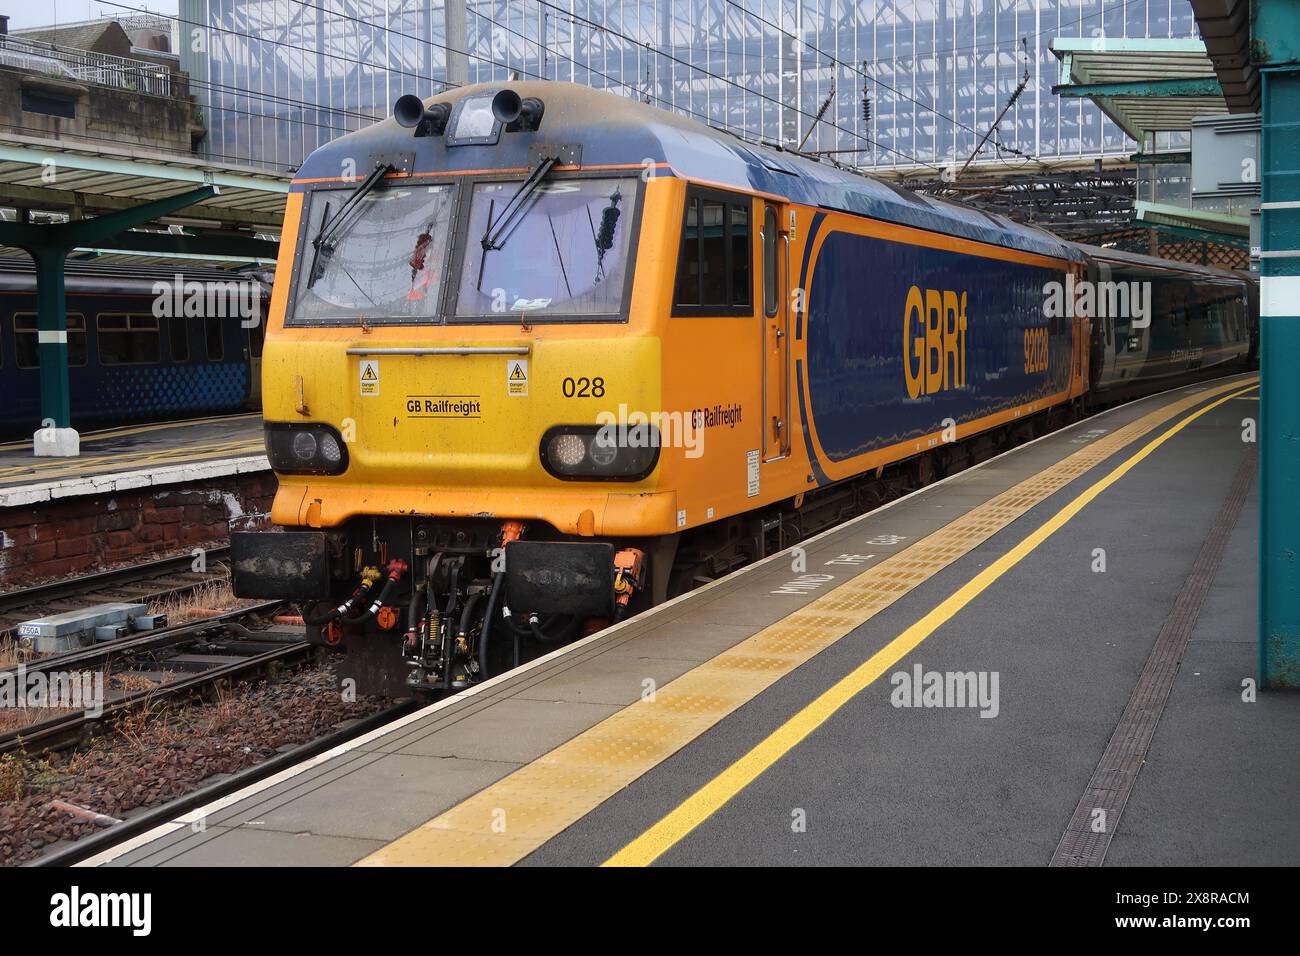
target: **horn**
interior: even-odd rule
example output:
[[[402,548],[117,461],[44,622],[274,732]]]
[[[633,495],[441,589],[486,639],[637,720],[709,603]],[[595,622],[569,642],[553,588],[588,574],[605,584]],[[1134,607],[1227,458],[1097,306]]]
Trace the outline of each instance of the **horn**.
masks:
[[[521,98],[514,90],[503,89],[494,96],[491,106],[494,117],[505,126],[512,127],[516,130],[538,130],[544,110],[544,104],[541,99],[534,97]]]
[[[503,89],[494,96],[491,106],[493,114],[498,121],[507,125],[514,122],[519,118],[522,108],[522,101],[518,94],[509,89]]]
[[[407,94],[398,98],[393,108],[393,115],[396,121],[403,127],[412,128],[416,126],[424,116],[425,110],[423,101],[417,96],[413,94]]]
[[[399,125],[408,128],[415,128],[415,136],[439,135],[444,132],[450,113],[450,106],[445,103],[436,103],[426,108],[422,100],[414,94],[407,94],[398,98],[393,108],[393,117]]]

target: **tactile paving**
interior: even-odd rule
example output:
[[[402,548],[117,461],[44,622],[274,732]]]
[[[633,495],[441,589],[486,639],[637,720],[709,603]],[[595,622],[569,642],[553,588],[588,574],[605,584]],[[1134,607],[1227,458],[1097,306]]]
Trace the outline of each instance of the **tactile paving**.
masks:
[[[1010,524],[1057,491],[1136,440],[1193,407],[1244,383],[1237,381],[1185,396],[1101,437],[1000,494],[724,652],[698,666],[371,855],[357,865],[510,865],[520,860],[784,676]],[[767,659],[763,667],[748,662]]]
[[[1101,866],[1162,716],[1199,613],[1217,573],[1230,536],[1237,522],[1257,471],[1257,452],[1252,445],[1237,472],[1228,494],[1156,640],[1132,694],[1050,862],[1050,866]]]

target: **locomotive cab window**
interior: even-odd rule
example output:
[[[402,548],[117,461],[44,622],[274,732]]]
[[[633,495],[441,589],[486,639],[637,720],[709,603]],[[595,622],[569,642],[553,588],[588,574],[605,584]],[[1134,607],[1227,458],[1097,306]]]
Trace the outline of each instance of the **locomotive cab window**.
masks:
[[[748,198],[725,193],[691,189],[687,195],[675,288],[673,315],[680,316],[752,315],[752,247],[750,225],[752,204]]]
[[[749,207],[734,204],[729,206],[729,241],[731,288],[731,301],[736,306],[749,306],[751,297],[750,269],[752,254],[749,226]]]
[[[631,178],[548,178],[531,187],[519,180],[474,183],[460,241],[463,249],[454,319],[458,321],[517,321],[524,312],[531,319],[614,319],[623,314],[637,202],[638,180]]]
[[[442,285],[450,239],[455,186],[447,184],[425,185],[379,185],[357,196],[354,189],[318,189],[309,194],[300,244],[294,304],[286,326],[356,325],[362,322],[428,324],[439,316]]]

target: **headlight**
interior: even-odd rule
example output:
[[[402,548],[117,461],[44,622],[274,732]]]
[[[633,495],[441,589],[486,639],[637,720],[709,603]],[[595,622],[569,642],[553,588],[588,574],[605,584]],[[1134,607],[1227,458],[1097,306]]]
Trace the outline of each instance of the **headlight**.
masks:
[[[580,435],[561,433],[551,437],[546,447],[546,458],[558,469],[565,471],[572,471],[580,468],[587,455],[587,443]]]
[[[320,435],[319,442],[319,458],[330,466],[337,466],[343,462],[343,452],[342,445],[333,433],[327,431]]]
[[[348,464],[346,450],[339,434],[333,427],[322,424],[303,424],[280,422],[267,422],[264,426],[265,441],[267,456],[273,470],[284,474],[339,474],[346,470]]]
[[[552,476],[566,480],[604,480],[635,481],[646,477],[654,470],[659,454],[659,433],[652,425],[626,431],[622,435],[617,427],[604,428],[594,425],[553,426],[542,438],[540,452],[542,464]]]
[[[318,442],[316,437],[312,432],[299,430],[293,433],[291,448],[294,457],[297,462],[309,464],[315,459],[318,449]]]

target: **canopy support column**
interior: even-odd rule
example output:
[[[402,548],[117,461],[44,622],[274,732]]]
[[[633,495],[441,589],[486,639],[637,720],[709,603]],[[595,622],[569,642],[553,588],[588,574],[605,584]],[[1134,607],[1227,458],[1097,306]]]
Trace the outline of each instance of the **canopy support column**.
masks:
[[[215,195],[218,187],[206,185],[180,194],[93,218],[41,226],[25,222],[0,222],[0,243],[22,249],[32,257],[36,270],[38,314],[37,320],[40,369],[41,423],[33,435],[34,456],[73,457],[79,455],[79,434],[71,425],[65,277],[65,265],[68,254],[77,247],[93,246],[126,231]]]

